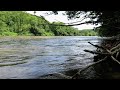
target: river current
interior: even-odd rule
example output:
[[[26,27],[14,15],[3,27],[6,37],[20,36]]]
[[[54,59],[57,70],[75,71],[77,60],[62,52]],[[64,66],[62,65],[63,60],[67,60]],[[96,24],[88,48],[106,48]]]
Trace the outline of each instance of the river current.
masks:
[[[40,76],[54,73],[58,72],[62,72],[74,69],[81,69],[92,63],[93,63],[93,58],[95,56],[89,53],[83,51],[86,49],[91,50],[95,50],[97,49],[88,43],[89,42],[90,42],[94,44],[98,44],[101,38],[96,36],[63,36],[43,37],[37,36],[39,37],[30,36],[26,37],[22,36],[20,37],[0,37],[0,79],[27,79],[36,78]]]

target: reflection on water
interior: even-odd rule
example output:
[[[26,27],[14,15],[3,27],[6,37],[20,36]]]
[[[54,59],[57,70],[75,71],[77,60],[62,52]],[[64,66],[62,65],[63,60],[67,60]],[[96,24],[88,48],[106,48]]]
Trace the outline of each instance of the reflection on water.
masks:
[[[53,73],[57,72],[70,71],[66,74],[70,74],[68,73],[73,70],[76,72],[75,70],[79,68],[82,68],[92,63],[93,61],[93,55],[85,52],[83,51],[84,49],[95,50],[95,48],[87,43],[87,42],[91,42],[95,44],[96,44],[99,42],[100,38],[95,36],[93,37],[75,36],[66,36],[64,37],[0,37],[0,78],[17,78],[21,79],[26,78],[35,78],[39,76]]]

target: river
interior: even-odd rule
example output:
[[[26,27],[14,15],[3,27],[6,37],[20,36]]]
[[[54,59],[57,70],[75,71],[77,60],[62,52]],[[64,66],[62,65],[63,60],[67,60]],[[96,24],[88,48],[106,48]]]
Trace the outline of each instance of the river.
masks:
[[[88,42],[95,44],[99,43],[99,40],[102,38],[95,36],[53,36],[49,37],[31,36],[8,37],[0,37],[0,79],[32,79],[36,78],[40,76],[54,73],[67,71],[75,69],[81,69],[92,63],[93,63],[93,55],[89,53],[82,51],[85,49],[91,50],[95,50],[96,48],[89,44]]]

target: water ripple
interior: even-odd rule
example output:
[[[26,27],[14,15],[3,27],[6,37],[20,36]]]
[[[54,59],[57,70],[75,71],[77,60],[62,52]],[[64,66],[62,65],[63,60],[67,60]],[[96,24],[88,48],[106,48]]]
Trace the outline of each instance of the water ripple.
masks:
[[[34,78],[39,76],[56,72],[66,71],[79,68],[82,68],[88,65],[93,62],[93,55],[87,53],[82,50],[87,49],[95,50],[96,49],[87,43],[89,40],[89,42],[98,43],[99,38],[97,37],[85,37],[77,36],[73,37],[69,36],[67,37],[4,37],[0,38],[0,78],[16,78],[20,79],[27,78]]]

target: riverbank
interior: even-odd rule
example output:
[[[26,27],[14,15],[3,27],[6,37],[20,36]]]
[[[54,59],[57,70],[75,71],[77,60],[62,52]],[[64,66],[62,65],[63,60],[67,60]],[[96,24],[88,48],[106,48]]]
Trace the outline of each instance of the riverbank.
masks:
[[[71,77],[69,76],[64,75],[64,74],[59,73],[55,73],[53,74],[44,75],[37,78],[40,79],[71,79]]]
[[[72,76],[76,73],[77,73],[79,69],[74,69],[66,71],[65,71],[58,73],[56,73],[45,75],[38,77],[38,79],[72,79]]]
[[[91,77],[92,75],[92,73],[89,73],[89,75],[87,74],[88,73],[84,74],[84,77],[81,73],[81,78],[78,79],[120,79],[120,72],[105,72],[107,73],[99,77]],[[72,76],[69,76],[62,73],[54,73],[52,74],[44,75],[37,78],[35,79],[72,79]],[[91,72],[93,72],[92,70]]]

